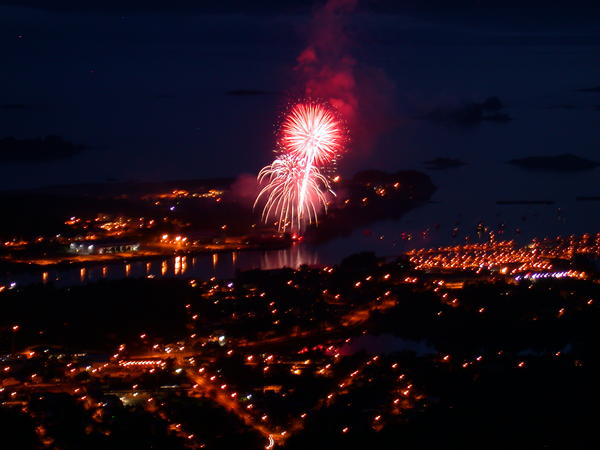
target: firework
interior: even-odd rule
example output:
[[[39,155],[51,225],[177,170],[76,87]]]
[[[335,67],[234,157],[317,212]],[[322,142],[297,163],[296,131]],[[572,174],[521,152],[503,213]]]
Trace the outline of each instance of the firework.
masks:
[[[294,105],[286,116],[282,124],[278,151],[279,155],[272,164],[262,169],[258,176],[259,183],[266,183],[257,197],[255,205],[262,200],[266,200],[261,219],[266,222],[271,218],[277,219],[279,231],[285,231],[289,228],[301,232],[308,223],[317,223],[318,212],[322,209],[326,210],[328,194],[334,194],[323,172],[333,164],[343,148],[345,134],[340,121],[332,110],[319,103],[307,101]]]
[[[306,102],[294,105],[285,118],[281,128],[280,146],[284,152],[312,164],[319,166],[332,162],[341,151],[343,146],[344,138],[343,128],[333,111],[318,103]]]
[[[307,172],[299,159],[285,153],[279,157],[271,164],[263,168],[259,173],[258,177],[259,183],[266,183],[256,198],[255,207],[260,201],[265,201],[261,219],[266,222],[271,217],[277,220],[278,229],[283,232],[287,229],[301,230],[306,223],[318,222],[318,213],[322,208],[326,211],[328,194],[332,192],[328,181],[315,166]]]

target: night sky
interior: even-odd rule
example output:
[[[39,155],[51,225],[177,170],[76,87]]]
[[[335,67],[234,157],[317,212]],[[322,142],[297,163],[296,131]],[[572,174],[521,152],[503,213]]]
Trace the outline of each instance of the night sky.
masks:
[[[92,2],[60,1],[0,2],[0,138],[14,136],[21,139],[56,135],[87,148],[78,155],[49,162],[8,162],[0,155],[3,173],[0,187],[5,189],[91,181],[184,179],[254,173],[271,159],[277,116],[299,89],[293,68],[298,55],[305,46],[314,2],[234,1],[198,6],[196,2],[124,1]],[[347,22],[352,54],[359,67],[377,68],[390,82],[384,127],[377,127],[368,143],[360,142],[342,163],[341,172],[350,174],[360,168],[421,169],[424,160],[439,156],[461,157],[475,167],[501,163],[519,155],[571,153],[594,159],[600,144],[600,94],[576,92],[580,89],[600,85],[600,12],[592,1],[546,2],[454,1],[451,9],[443,1],[415,2],[362,2]],[[437,125],[414,118],[436,107],[481,100],[498,95],[514,120],[507,124],[480,124],[470,127]],[[583,176],[581,189],[588,189],[596,178]]]

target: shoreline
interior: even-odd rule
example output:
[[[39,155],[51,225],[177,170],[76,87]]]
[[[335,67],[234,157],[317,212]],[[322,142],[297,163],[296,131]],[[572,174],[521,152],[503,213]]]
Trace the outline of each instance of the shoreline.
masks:
[[[182,250],[178,250],[162,253],[154,252],[142,254],[133,253],[125,254],[116,254],[106,258],[99,258],[81,261],[62,258],[54,262],[50,262],[46,264],[32,261],[41,261],[39,259],[28,262],[24,261],[14,261],[0,260],[0,271],[5,274],[12,272],[23,273],[28,272],[45,271],[45,269],[57,269],[84,268],[122,263],[158,260],[164,258],[168,258],[180,256],[192,256],[240,252],[261,251],[272,251],[283,250],[291,247],[291,243],[277,245],[236,247],[213,249]],[[88,255],[91,256],[105,256],[103,255]]]

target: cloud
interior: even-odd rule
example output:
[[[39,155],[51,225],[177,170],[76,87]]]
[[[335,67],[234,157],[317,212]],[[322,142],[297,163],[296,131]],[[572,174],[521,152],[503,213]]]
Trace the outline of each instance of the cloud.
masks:
[[[478,125],[483,121],[508,122],[513,119],[506,113],[502,112],[504,106],[498,97],[490,97],[481,102],[463,102],[458,105],[453,105],[437,107],[417,118],[427,119],[433,122],[448,125],[454,125],[467,127]]]
[[[72,143],[58,136],[47,136],[43,138],[27,139],[17,139],[13,137],[6,137],[0,140],[0,161],[7,162],[42,162],[51,161],[68,158],[77,155],[85,149],[85,146]]]
[[[276,94],[276,92],[257,89],[234,89],[232,90],[226,91],[226,95],[235,96],[252,96],[271,95]]]
[[[599,93],[600,91],[600,85],[598,86],[586,88],[581,88],[576,91],[581,92]]]
[[[600,166],[600,162],[594,161],[571,154],[561,154],[563,155],[549,156],[532,156],[510,160],[508,163],[529,170],[538,170],[558,172],[573,172],[585,170],[590,170]]]
[[[16,103],[12,103],[14,104],[4,104],[0,105],[0,109],[11,110],[16,110],[25,109],[29,107],[28,105]]]

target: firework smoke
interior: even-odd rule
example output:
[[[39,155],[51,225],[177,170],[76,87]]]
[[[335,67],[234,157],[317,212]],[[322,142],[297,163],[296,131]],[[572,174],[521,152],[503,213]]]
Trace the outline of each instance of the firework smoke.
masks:
[[[397,126],[399,121],[394,107],[395,86],[382,69],[366,65],[363,60],[359,65],[354,55],[356,39],[348,33],[348,23],[357,8],[358,0],[329,0],[320,8],[316,10],[308,32],[308,44],[297,58],[295,69],[306,97],[322,99],[336,109],[352,131],[352,151],[349,155],[358,163],[376,144],[377,138],[386,131]]]
[[[349,49],[350,41],[345,32],[345,18],[356,8],[357,0],[330,0],[321,9],[317,10],[314,16],[309,39],[310,43],[298,56],[296,69],[302,77],[305,87],[304,92],[307,97],[324,99],[341,114],[345,121],[351,125],[356,121],[359,103],[356,91],[355,60],[350,54]]]
[[[276,160],[260,172],[258,177],[259,183],[265,184],[256,199],[255,206],[261,201],[266,201],[262,215],[263,221],[276,220],[280,231],[303,231],[306,225],[317,221],[319,209],[326,209],[328,196],[332,193],[327,177],[345,147],[345,129],[342,123],[348,124],[353,130],[360,130],[366,120],[359,117],[361,110],[375,117],[370,106],[361,108],[357,91],[356,62],[349,52],[350,41],[345,32],[345,18],[356,9],[357,0],[329,0],[314,16],[308,45],[297,58],[296,70],[302,79],[304,100],[291,107],[281,126]],[[383,85],[390,86],[377,75],[377,82]],[[365,91],[371,93],[368,86]]]

